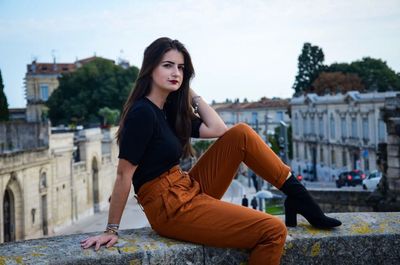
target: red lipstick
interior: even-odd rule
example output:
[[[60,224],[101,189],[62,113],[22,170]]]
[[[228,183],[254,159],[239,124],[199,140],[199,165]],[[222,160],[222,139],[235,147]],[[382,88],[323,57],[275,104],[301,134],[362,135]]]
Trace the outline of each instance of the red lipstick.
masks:
[[[173,84],[177,84],[179,82],[176,80],[169,80],[169,82]]]

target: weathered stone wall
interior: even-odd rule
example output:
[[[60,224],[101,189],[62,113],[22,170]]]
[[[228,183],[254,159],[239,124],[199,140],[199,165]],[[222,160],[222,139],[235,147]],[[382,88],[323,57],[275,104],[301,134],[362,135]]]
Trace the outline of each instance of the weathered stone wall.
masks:
[[[0,245],[0,264],[93,264],[139,264],[144,265],[159,264],[166,265],[171,264],[232,265],[247,264],[249,250],[217,248],[183,242],[161,237],[148,227],[142,229],[126,230],[121,232],[119,242],[114,246],[107,249],[103,247],[96,253],[93,248],[82,250],[79,241],[94,233],[55,237],[11,243]],[[349,264],[353,265],[378,264],[384,265],[400,264],[400,213],[340,213],[330,215],[343,221],[343,226],[330,230],[320,230],[312,227],[301,218],[298,227],[288,229],[288,235],[281,264],[288,265],[325,264],[323,265]]]
[[[368,203],[368,199],[371,194],[371,191],[357,191],[335,190],[322,190],[313,189],[309,190],[311,194],[325,212],[331,213],[332,212],[373,212],[373,207]]]
[[[10,121],[6,122],[0,122],[0,154],[8,152],[23,151],[30,150],[43,147],[48,147],[49,131],[49,127],[47,123],[28,123],[21,121]]]
[[[46,147],[23,150],[19,151],[15,149],[0,154],[0,242],[4,242],[4,226],[5,222],[3,214],[4,206],[3,198],[7,190],[12,194],[14,207],[13,222],[16,240],[36,238],[41,237],[46,234],[52,235],[61,228],[71,224],[78,219],[93,214],[96,205],[100,210],[108,206],[108,198],[111,194],[116,173],[117,154],[118,150],[114,139],[110,137],[111,133],[115,133],[116,128],[111,128],[107,138],[108,152],[102,152],[104,136],[100,129],[82,130],[78,136],[73,132],[55,133],[50,134]],[[75,162],[73,155],[78,145],[81,152],[80,161]],[[98,200],[94,202],[94,188],[93,179],[97,179],[96,187]],[[25,134],[19,134],[14,137],[25,137]],[[93,171],[95,163],[96,172]]]

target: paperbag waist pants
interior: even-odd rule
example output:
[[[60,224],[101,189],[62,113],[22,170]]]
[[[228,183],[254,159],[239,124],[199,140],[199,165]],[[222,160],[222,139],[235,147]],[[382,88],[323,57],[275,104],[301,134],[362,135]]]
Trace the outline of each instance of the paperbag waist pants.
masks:
[[[201,157],[192,169],[188,172],[183,172],[177,165],[155,179],[143,184],[137,195],[152,228],[160,235],[171,238],[210,246],[230,248],[245,248],[250,250],[249,265],[279,264],[287,233],[284,223],[278,218],[268,214],[242,206],[229,203],[220,200],[230,184],[236,173],[241,162],[243,162],[257,174],[278,188],[282,186],[289,174],[290,170],[263,141],[252,128],[245,124],[238,124],[230,129],[213,144]]]

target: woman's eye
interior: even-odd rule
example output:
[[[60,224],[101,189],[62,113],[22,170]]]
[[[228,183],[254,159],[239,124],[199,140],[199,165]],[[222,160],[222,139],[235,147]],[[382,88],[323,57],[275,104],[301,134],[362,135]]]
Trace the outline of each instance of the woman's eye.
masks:
[[[169,68],[171,67],[171,64],[167,64],[163,65],[164,67]]]
[[[184,69],[184,66],[179,66],[178,68],[182,70]]]

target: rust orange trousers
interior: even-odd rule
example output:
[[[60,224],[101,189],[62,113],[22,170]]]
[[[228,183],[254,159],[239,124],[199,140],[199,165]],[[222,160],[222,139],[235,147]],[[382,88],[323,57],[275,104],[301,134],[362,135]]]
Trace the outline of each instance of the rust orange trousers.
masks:
[[[245,124],[239,124],[231,128],[208,149],[189,172],[183,172],[177,165],[157,178],[143,184],[137,195],[139,202],[142,206],[152,228],[160,235],[171,238],[210,246],[230,248],[243,248],[251,250],[249,261],[249,265],[279,264],[287,234],[286,226],[279,218],[250,208],[232,204],[220,200],[230,184],[236,173],[241,162],[243,162],[257,174],[279,189],[286,179],[290,170],[263,141],[252,128]]]

